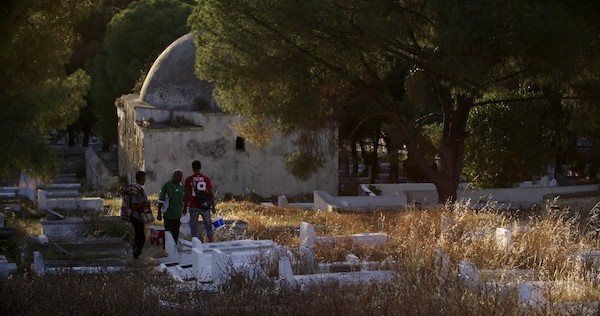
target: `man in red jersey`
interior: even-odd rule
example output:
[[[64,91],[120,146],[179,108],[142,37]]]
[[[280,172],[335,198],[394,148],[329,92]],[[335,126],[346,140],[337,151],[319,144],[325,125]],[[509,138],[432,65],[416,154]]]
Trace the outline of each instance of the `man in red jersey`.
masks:
[[[211,211],[214,213],[215,209],[214,197],[212,189],[212,184],[210,178],[200,173],[201,167],[201,162],[197,160],[192,162],[193,175],[186,178],[185,183],[184,214],[189,205],[190,222],[189,223],[192,237],[198,237],[197,228],[199,214],[202,218],[209,243],[214,241],[214,233],[212,228]]]

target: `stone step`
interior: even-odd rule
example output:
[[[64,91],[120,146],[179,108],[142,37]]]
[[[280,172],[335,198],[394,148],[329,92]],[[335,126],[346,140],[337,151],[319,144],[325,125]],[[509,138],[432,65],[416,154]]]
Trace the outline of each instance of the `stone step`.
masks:
[[[47,191],[46,193],[46,197],[49,198],[54,198],[63,197],[61,198],[68,197],[77,197],[81,195],[81,193],[77,190],[62,190],[60,191]]]
[[[79,179],[73,176],[74,177],[56,177],[52,179],[52,183],[56,184],[75,183],[79,183]]]
[[[127,264],[125,260],[118,258],[102,258],[104,259],[86,260],[43,260],[46,267],[54,268],[63,267],[88,267],[119,266],[126,266]]]
[[[67,172],[69,173],[59,173],[56,177],[60,178],[63,177],[70,177],[75,178],[77,177],[76,173],[72,172]]]
[[[18,196],[19,188],[17,187],[0,187],[0,197],[14,197]]]
[[[0,187],[0,192],[11,192],[16,191],[20,188],[18,187],[14,187],[15,186],[11,187]]]
[[[41,189],[50,190],[63,190],[67,189],[70,190],[77,189],[77,190],[81,188],[81,183],[80,183],[76,181],[75,182],[57,183],[45,184],[40,186]]]
[[[9,228],[3,227],[1,228],[0,229],[0,240],[3,240],[11,238],[17,235],[17,230],[13,228]]]

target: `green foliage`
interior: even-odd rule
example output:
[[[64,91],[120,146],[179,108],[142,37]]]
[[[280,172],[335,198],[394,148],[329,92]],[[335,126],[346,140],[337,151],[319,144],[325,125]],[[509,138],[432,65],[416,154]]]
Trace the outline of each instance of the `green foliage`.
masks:
[[[513,187],[524,180],[531,179],[531,175],[540,175],[540,171],[549,163],[549,149],[543,139],[545,129],[544,114],[546,106],[541,101],[536,104],[516,104],[512,106],[504,104],[496,104],[472,109],[468,124],[470,136],[465,145],[465,167],[463,171],[465,178],[479,188],[494,188]]]
[[[430,124],[422,125],[421,132],[425,138],[432,147],[431,149],[437,153],[441,147],[442,143],[442,133],[443,125],[440,123],[432,123]],[[432,156],[435,153],[431,153]]]
[[[307,180],[315,172],[322,166],[323,161],[316,158],[309,154],[305,153],[294,153],[289,155],[288,156],[286,162],[286,169],[289,173],[302,180]]]
[[[263,118],[259,118],[255,117],[247,118],[236,124],[234,126],[238,132],[256,146],[260,148],[265,146],[272,138],[275,133],[275,129],[272,123]]]
[[[197,74],[202,78],[216,83],[216,98],[220,105],[230,111],[241,115],[270,118],[280,130],[313,129],[333,121],[344,122],[344,113],[359,114],[350,121],[358,123],[375,116],[394,125],[399,136],[405,143],[416,168],[428,180],[436,183],[442,201],[454,196],[462,169],[463,150],[469,111],[475,106],[502,103],[501,99],[490,100],[488,96],[527,99],[518,94],[521,84],[531,82],[560,91],[559,99],[569,94],[569,85],[597,82],[598,64],[598,29],[597,5],[587,2],[575,4],[560,0],[542,2],[517,0],[503,1],[486,0],[466,3],[462,0],[400,1],[259,1],[239,0],[233,1],[199,0],[190,21],[198,48],[196,63]],[[439,138],[427,137],[422,127],[433,122],[441,122]],[[441,169],[431,168],[434,148],[438,150]],[[347,127],[341,135],[351,135],[353,128]]]
[[[308,131],[304,130],[299,132],[294,142],[298,149],[296,153],[288,154],[286,162],[286,169],[289,173],[302,180],[306,180],[321,167],[322,167],[325,162],[324,158],[327,153],[333,149],[327,146],[332,144],[326,139],[329,136],[323,136],[319,130]]]
[[[90,77],[82,70],[78,70],[64,79],[49,80],[42,85],[37,92],[44,94],[45,106],[39,106],[44,110],[37,115],[40,122],[40,130],[47,132],[53,129],[64,129],[71,123],[77,119],[80,109],[86,104],[85,100],[90,81]]]
[[[16,262],[19,258],[19,246],[15,239],[7,239],[5,240],[0,240],[0,254],[6,257],[9,262]]]
[[[77,118],[80,108],[84,105],[90,79],[81,69],[68,75],[65,70],[65,66],[68,62],[78,37],[74,30],[75,26],[98,5],[90,1],[67,0],[63,1],[38,0],[16,1],[9,0],[2,3],[0,13],[0,36],[2,43],[0,50],[0,105],[2,109],[0,116],[0,142],[3,148],[0,158],[0,175],[4,176],[15,170],[27,170],[31,175],[50,176],[57,170],[57,161],[52,149],[43,141],[42,136],[52,130],[65,127]]]
[[[308,126],[323,126],[334,113],[339,105],[334,101],[345,93],[343,86],[347,85],[326,68],[314,63],[301,47],[296,47],[291,36],[296,33],[298,41],[303,42],[310,25],[306,19],[313,19],[312,14],[319,14],[313,2],[294,3],[290,2],[236,2],[200,1],[190,21],[193,29],[198,30],[196,40],[198,45],[197,60],[197,73],[202,79],[217,80],[216,97],[222,107],[245,116],[253,116],[262,113],[274,118],[278,128],[287,131]],[[329,47],[335,43],[331,42],[318,53],[331,54]],[[349,50],[339,50],[337,58],[343,59],[346,51],[350,54]],[[310,48],[318,50],[319,42],[307,43]],[[252,14],[258,14],[258,23],[252,19]]]
[[[98,120],[98,128],[105,141],[109,141],[116,139],[116,112],[114,106],[115,101],[119,96],[131,92],[141,75],[147,72],[154,61],[165,48],[175,40],[188,32],[186,22],[192,6],[176,0],[143,0],[131,3],[127,8],[116,14],[107,26],[107,33],[102,43],[103,53],[95,57],[88,67],[92,80],[90,95]]]

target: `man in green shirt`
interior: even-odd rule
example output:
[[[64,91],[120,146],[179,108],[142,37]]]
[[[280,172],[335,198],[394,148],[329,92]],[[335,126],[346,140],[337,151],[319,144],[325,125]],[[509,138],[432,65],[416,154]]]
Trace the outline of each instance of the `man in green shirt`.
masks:
[[[183,205],[184,188],[181,182],[182,181],[183,173],[177,168],[173,173],[171,181],[166,182],[162,187],[159,194],[157,219],[160,221],[163,216],[163,206],[166,210],[164,213],[164,221],[165,231],[170,231],[176,243],[178,242],[180,223],[180,219],[182,215]]]

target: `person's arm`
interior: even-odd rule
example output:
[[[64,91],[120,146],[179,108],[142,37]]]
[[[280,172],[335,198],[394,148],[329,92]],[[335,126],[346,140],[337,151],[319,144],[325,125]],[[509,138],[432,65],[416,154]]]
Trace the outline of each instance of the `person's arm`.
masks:
[[[162,219],[163,210],[162,210],[164,203],[166,188],[166,183],[164,183],[159,194],[159,197],[157,203],[157,220],[159,221],[163,220]]]
[[[157,220],[160,221],[162,220],[162,213],[163,215],[162,209],[162,205],[164,204],[157,204]]]
[[[191,185],[189,181],[188,182],[189,178],[186,178],[184,182],[183,204],[183,209],[182,211],[183,215],[186,215],[188,211],[189,193],[190,192],[189,187],[191,187]]]

